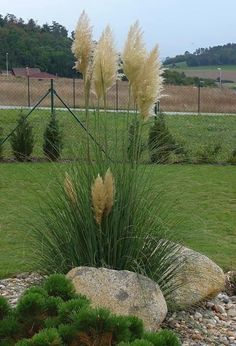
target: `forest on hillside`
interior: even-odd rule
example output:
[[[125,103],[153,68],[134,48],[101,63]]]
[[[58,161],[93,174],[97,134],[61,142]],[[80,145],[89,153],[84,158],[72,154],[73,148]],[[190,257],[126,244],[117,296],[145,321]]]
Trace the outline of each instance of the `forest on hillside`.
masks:
[[[4,17],[0,14],[0,70],[6,70],[6,55],[8,52],[8,61],[9,69],[16,67],[35,67],[39,68],[43,71],[61,76],[71,77],[75,73],[72,68],[74,65],[74,59],[71,48],[73,32],[70,37],[65,27],[54,21],[53,21],[51,25],[47,24],[39,25],[32,19],[30,19],[26,22],[21,18],[17,18],[12,14],[8,14]]]
[[[197,49],[194,53],[189,53],[187,50],[183,55],[178,55],[172,58],[168,57],[166,59],[164,62],[164,65],[173,65],[182,62],[186,62],[187,66],[193,67],[194,66],[220,65],[236,65],[236,43],[229,43],[225,45],[206,48],[201,48]]]

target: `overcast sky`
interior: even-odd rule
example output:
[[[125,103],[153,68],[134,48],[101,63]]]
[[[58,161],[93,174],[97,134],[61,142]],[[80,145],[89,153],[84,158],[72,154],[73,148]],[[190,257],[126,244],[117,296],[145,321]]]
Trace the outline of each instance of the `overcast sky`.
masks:
[[[143,29],[145,40],[149,49],[157,43],[159,44],[162,58],[183,53],[187,50],[191,52],[198,48],[236,42],[235,26],[236,6],[236,0],[227,0],[223,1],[219,0],[36,0],[0,0],[0,13],[4,16],[8,13],[21,17],[26,21],[31,18],[37,21],[40,25],[46,22],[50,24],[53,20],[65,26],[70,33],[73,30],[82,11],[85,10],[89,16],[94,28],[94,38],[97,40],[101,32],[106,25],[110,24],[113,30],[117,45],[118,50],[122,50],[121,49],[130,25],[138,19]]]

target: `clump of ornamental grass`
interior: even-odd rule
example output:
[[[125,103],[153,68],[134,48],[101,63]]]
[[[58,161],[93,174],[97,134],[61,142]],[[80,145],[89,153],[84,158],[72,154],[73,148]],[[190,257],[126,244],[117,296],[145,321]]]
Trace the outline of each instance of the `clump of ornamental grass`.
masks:
[[[181,261],[179,257],[180,246],[167,237],[167,231],[163,214],[168,210],[162,203],[162,190],[157,191],[153,188],[150,177],[152,173],[151,169],[140,164],[139,158],[129,159],[127,150],[128,144],[127,122],[123,123],[123,127],[116,128],[116,136],[119,140],[114,141],[111,149],[108,134],[111,129],[108,125],[107,116],[104,116],[103,139],[100,139],[101,129],[98,125],[99,139],[95,142],[91,141],[90,146],[92,161],[88,162],[71,164],[67,169],[67,173],[59,175],[56,187],[44,201],[46,206],[42,207],[41,220],[32,229],[34,256],[37,267],[47,273],[66,273],[73,267],[82,266],[105,267],[120,270],[129,270],[146,275],[157,281],[166,296],[174,290],[179,283],[173,284],[173,279],[181,268]],[[107,27],[98,43],[95,54],[93,72],[93,81],[98,100],[103,99],[105,107],[108,89],[115,80],[116,60],[111,30]],[[153,77],[150,71],[156,74],[158,70],[157,56],[157,47],[146,58],[145,70],[147,74],[144,86],[139,85],[139,97],[147,98],[140,106],[142,112],[135,145],[140,146],[143,127],[144,123],[143,119],[147,117],[149,107],[161,88],[157,76]],[[132,149],[131,154],[136,155],[139,147]],[[147,96],[149,88],[152,96]],[[98,111],[97,118],[102,117]],[[148,62],[151,68],[148,72]],[[141,79],[137,79],[141,84]]]

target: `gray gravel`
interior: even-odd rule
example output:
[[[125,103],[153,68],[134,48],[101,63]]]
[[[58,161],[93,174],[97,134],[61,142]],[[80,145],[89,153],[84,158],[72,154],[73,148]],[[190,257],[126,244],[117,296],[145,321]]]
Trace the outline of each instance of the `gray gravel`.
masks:
[[[230,296],[223,292],[218,295],[215,299],[210,300],[190,311],[181,311],[168,314],[163,326],[170,328],[180,336],[184,346],[212,346],[223,345],[236,346],[236,296]],[[19,298],[25,290],[32,285],[39,284],[44,278],[40,275],[36,273],[24,273],[14,277],[0,280],[0,294],[6,297],[12,306],[15,306]]]

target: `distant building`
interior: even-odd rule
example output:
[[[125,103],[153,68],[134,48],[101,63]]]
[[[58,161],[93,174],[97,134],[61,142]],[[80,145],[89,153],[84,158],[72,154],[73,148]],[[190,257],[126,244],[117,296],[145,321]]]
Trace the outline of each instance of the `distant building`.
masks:
[[[7,74],[12,76],[25,78],[30,77],[28,78],[43,79],[54,79],[58,77],[56,75],[50,74],[46,72],[40,72],[42,71],[38,68],[31,68],[25,67],[27,68],[12,68],[12,70],[6,71],[2,71],[2,73],[1,74],[6,76]]]

